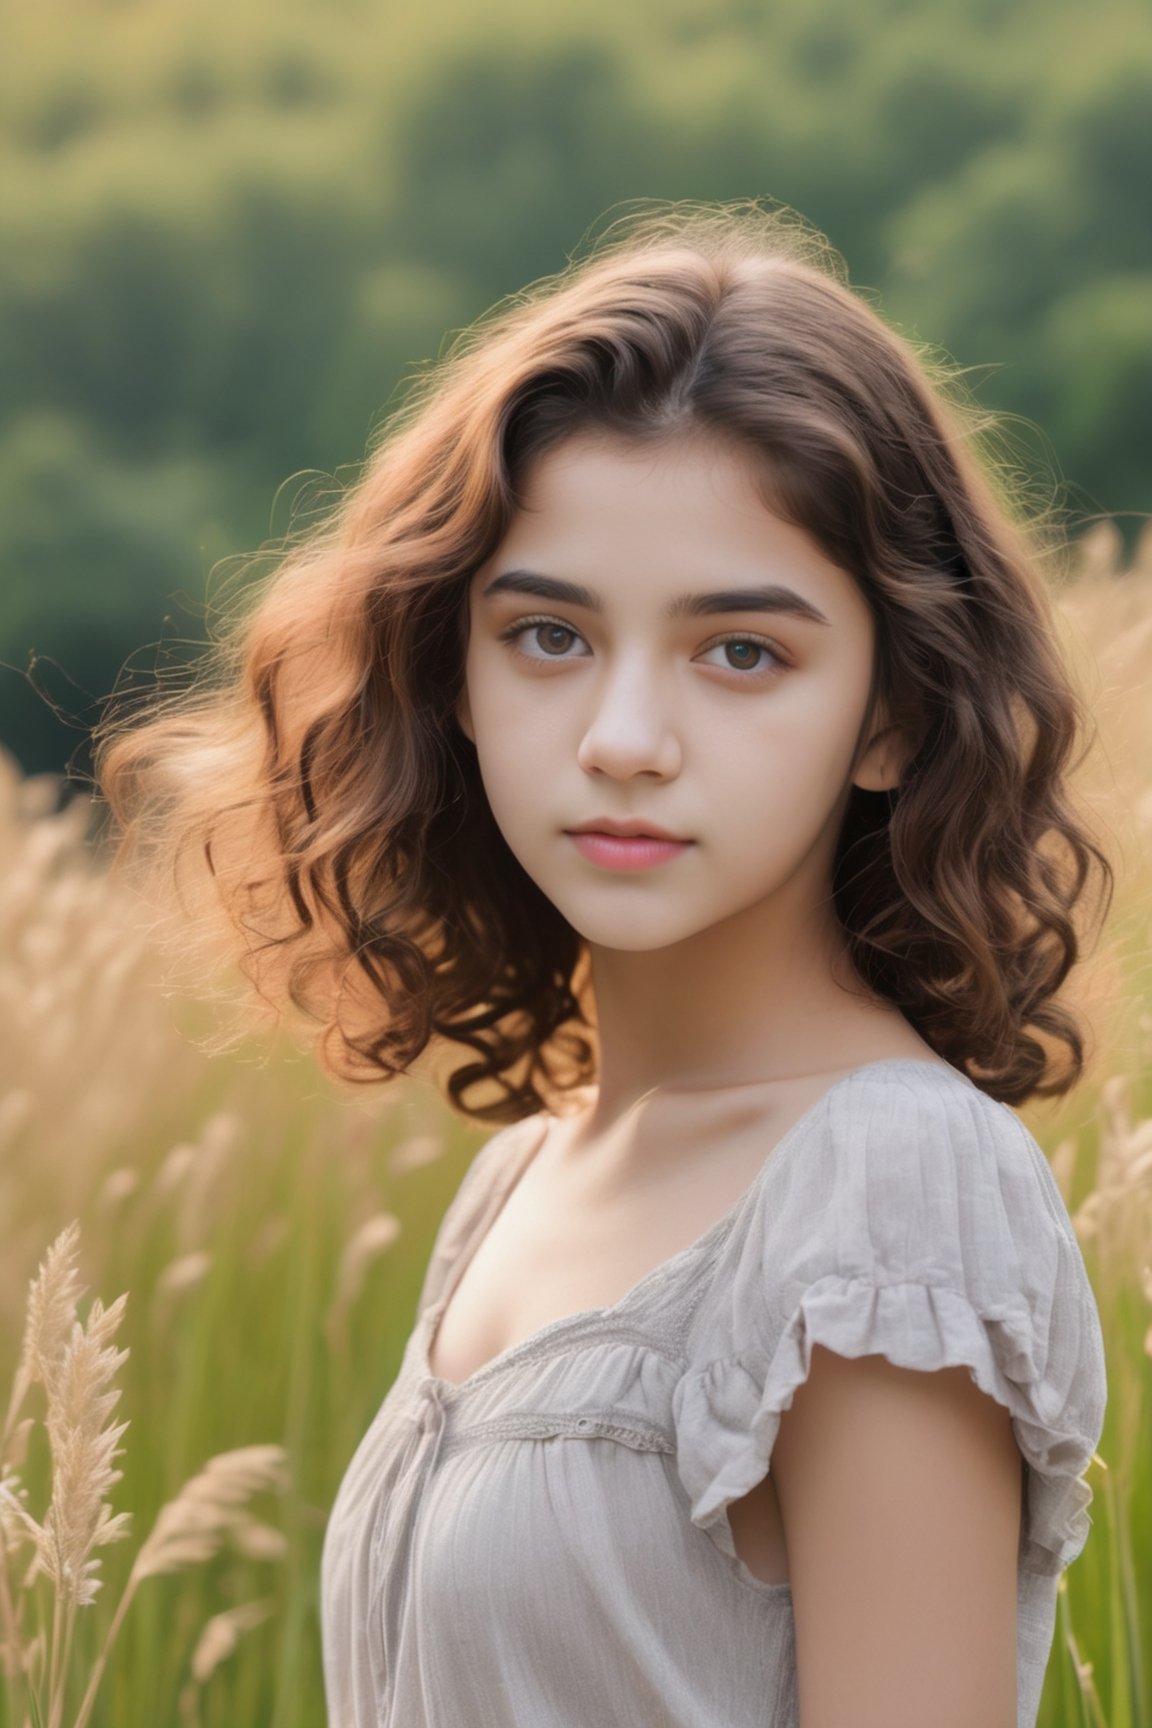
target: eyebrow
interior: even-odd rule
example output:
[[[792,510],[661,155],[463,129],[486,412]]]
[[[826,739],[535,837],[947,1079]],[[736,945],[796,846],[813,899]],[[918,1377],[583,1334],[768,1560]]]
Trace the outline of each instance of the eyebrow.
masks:
[[[821,611],[794,590],[782,584],[773,583],[754,587],[730,589],[701,593],[684,593],[672,599],[664,609],[664,617],[673,620],[742,611],[790,614],[807,621],[828,625],[830,621]],[[606,611],[605,602],[595,591],[584,586],[527,569],[514,569],[498,575],[483,588],[481,597],[485,599],[505,592],[530,595],[602,614]]]

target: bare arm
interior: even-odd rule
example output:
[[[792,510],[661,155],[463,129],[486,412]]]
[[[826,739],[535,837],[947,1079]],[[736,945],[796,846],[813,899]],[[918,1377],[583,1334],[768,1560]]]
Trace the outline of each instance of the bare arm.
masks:
[[[771,1462],[785,1532],[792,1589],[800,1728],[1015,1728],[1017,1717],[1016,1591],[1022,1481],[1021,1459],[1007,1410],[975,1385],[965,1365],[926,1373],[896,1367],[881,1355],[847,1359],[815,1345],[808,1377],[782,1415]]]

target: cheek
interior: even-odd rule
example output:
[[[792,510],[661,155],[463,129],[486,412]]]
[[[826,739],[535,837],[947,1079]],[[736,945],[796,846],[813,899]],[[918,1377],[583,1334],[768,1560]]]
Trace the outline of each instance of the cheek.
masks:
[[[542,737],[540,726],[528,724],[511,703],[488,700],[480,689],[471,695],[471,713],[479,773],[490,805],[500,827],[508,834],[537,807],[556,767],[556,745]]]
[[[800,676],[769,691],[761,703],[750,701],[743,705],[748,713],[728,717],[725,729],[729,749],[734,740],[747,740],[749,745],[780,764],[794,765],[798,769],[829,765],[848,755],[854,742],[857,718],[853,693],[845,682],[826,677],[814,678]],[[717,737],[715,748],[725,741]]]
[[[562,751],[571,749],[562,704],[545,700],[547,693],[533,687],[533,679],[509,677],[506,670],[483,655],[468,674],[466,684],[476,747],[483,770],[494,778],[502,778],[531,769],[538,774],[549,761],[558,768]]]
[[[483,640],[473,642],[465,661],[464,683],[478,748],[482,739],[488,740],[505,735],[520,723],[531,695],[520,687],[526,681],[511,676],[504,657],[506,651],[494,642]]]
[[[797,693],[794,700],[769,703],[734,739],[730,729],[713,740],[708,774],[710,803],[720,799],[730,807],[750,804],[755,826],[771,828],[777,837],[817,830],[841,795],[850,773],[856,734],[852,724],[855,716],[831,690],[811,688]]]

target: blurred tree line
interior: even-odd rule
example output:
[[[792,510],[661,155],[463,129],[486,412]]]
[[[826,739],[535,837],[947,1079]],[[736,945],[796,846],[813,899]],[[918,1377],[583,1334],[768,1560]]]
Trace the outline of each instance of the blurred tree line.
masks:
[[[971,386],[984,404],[1023,418],[1020,461],[1040,505],[1058,504],[1069,520],[1152,510],[1152,22],[1139,0],[878,0],[554,0],[545,10],[521,0],[440,0],[425,12],[394,1],[59,0],[6,15],[0,64],[4,160],[0,185],[0,735],[28,771],[87,765],[86,731],[116,680],[136,683],[204,637],[205,578],[215,564],[285,531],[297,475],[348,473],[410,374],[495,300],[562,266],[586,230],[632,198],[779,198],[822,226],[890,320],[972,368]]]

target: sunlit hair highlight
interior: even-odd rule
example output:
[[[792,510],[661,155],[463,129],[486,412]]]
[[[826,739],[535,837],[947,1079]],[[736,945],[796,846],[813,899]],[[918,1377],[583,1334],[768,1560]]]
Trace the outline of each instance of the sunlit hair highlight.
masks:
[[[831,246],[791,212],[744,204],[649,206],[613,224],[584,257],[491,310],[419,377],[385,425],[358,479],[262,580],[252,582],[183,690],[163,692],[97,728],[96,776],[120,831],[115,862],[145,886],[158,909],[176,891],[165,937],[174,953],[235,959],[263,1003],[319,1026],[320,1057],[334,1075],[364,1082],[416,1071],[427,1053],[454,1108],[479,1122],[512,1122],[597,1079],[587,945],[520,866],[492,818],[472,747],[454,718],[467,644],[467,585],[510,528],[531,462],[578,432],[620,435],[635,443],[702,434],[755,457],[768,506],[805,530],[862,588],[877,627],[876,691],[916,743],[895,793],[852,792],[837,852],[832,892],[861,984],[895,1004],[930,1046],[993,1096],[1011,1103],[1067,1092],[1084,1069],[1083,1030],[1058,994],[1081,950],[1075,915],[1096,866],[1106,910],[1113,872],[1073,805],[1068,780],[1087,715],[1060,652],[1037,539],[1020,528],[979,443],[986,427],[940,364],[928,361],[853,291]]]

